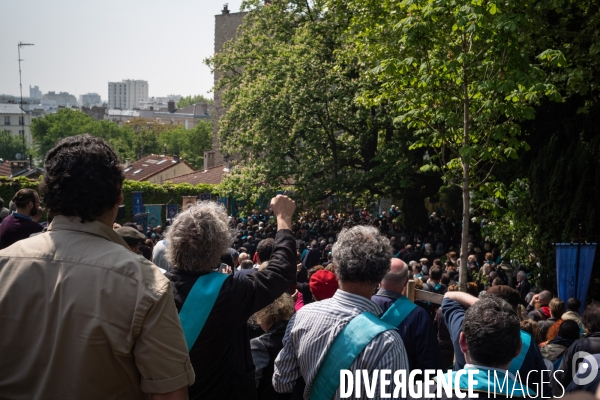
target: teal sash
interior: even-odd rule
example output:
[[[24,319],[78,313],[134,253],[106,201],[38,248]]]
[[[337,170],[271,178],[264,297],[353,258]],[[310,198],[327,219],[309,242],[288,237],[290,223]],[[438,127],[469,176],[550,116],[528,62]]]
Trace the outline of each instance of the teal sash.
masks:
[[[479,368],[478,373],[474,375],[474,379],[473,392],[489,393],[491,398],[495,392],[498,395],[503,395],[509,397],[531,397],[535,396],[535,392],[528,388],[524,383],[517,381],[509,376],[506,376],[506,372],[490,370]],[[471,368],[464,368],[465,373],[461,375],[457,386],[463,391],[467,392],[469,388],[468,375],[467,371]],[[456,387],[455,377],[458,371],[453,371],[448,373],[444,374],[446,380],[451,379],[451,383],[452,389]],[[494,373],[496,371],[497,380],[495,380]]]
[[[213,272],[199,277],[192,288],[185,301],[179,314],[180,319],[188,349],[188,353],[193,346],[202,330],[220,292],[222,286],[224,282],[230,275],[217,272]]]
[[[397,299],[383,315],[382,314],[381,320],[393,326],[398,327],[405,319],[417,306],[416,304],[412,302],[405,296],[401,296],[401,297]]]
[[[522,343],[522,347],[520,352],[518,356],[513,359],[509,367],[508,371],[514,374],[521,369],[523,363],[530,346],[531,342],[531,335],[525,331],[521,330],[520,335]]]
[[[331,400],[334,396],[340,384],[340,370],[349,369],[357,357],[376,336],[385,331],[397,328],[382,321],[376,316],[369,312],[364,312],[352,319],[336,337],[327,352],[322,362],[317,371],[312,387],[310,400]]]

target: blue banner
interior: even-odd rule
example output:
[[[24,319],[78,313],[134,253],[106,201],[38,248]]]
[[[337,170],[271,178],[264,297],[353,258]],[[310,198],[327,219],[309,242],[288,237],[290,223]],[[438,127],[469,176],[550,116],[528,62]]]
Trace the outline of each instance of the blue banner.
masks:
[[[221,196],[219,196],[218,200],[218,204],[222,205],[224,208],[224,209],[228,211],[227,208],[227,197]]]
[[[144,212],[140,213],[139,213],[134,216],[136,225],[138,225],[142,226],[143,232],[145,234],[146,234],[148,227],[148,214]]]
[[[178,213],[178,205],[176,204],[167,204],[166,207],[166,219],[171,221],[175,219],[175,218]]]
[[[132,192],[133,200],[133,213],[134,217],[137,215],[145,212],[143,202],[142,196],[142,192]]]
[[[569,298],[575,297],[581,301],[582,305],[580,311],[581,314],[585,306],[595,254],[596,244],[585,244],[581,245],[579,255],[579,268],[577,268],[577,258],[578,248],[577,244],[563,243],[556,243],[556,271],[557,277],[558,297],[566,304]]]
[[[147,217],[149,227],[153,228],[157,226],[162,225],[162,220],[161,216],[162,212],[162,205],[146,205],[145,207],[148,214],[148,219]]]

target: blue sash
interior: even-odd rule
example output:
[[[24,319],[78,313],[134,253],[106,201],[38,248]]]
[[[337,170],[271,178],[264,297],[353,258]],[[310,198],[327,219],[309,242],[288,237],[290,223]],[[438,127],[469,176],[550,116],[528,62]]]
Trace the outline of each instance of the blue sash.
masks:
[[[180,319],[188,349],[188,353],[193,346],[202,330],[220,292],[222,286],[224,282],[230,275],[216,272],[213,272],[199,277],[192,288],[185,301],[179,314]]]
[[[490,370],[479,368],[478,373],[474,375],[474,380],[473,391],[483,393],[490,394],[490,398],[494,398],[494,392],[498,395],[503,395],[509,397],[530,397],[535,396],[535,392],[520,382],[515,380],[509,376],[506,376],[506,372]],[[457,386],[463,391],[468,391],[469,387],[467,371],[472,368],[464,368],[465,373],[461,375]],[[458,371],[452,371],[444,375],[446,380],[451,378],[451,383],[452,389],[456,387],[455,377]],[[495,379],[494,372],[496,372],[497,380]],[[527,392],[528,396],[524,393]]]
[[[401,297],[397,299],[383,315],[382,314],[381,320],[393,326],[398,327],[405,319],[417,306],[416,304],[412,302],[405,296],[401,296]]]
[[[376,316],[369,312],[363,312],[352,319],[336,337],[327,352],[321,364],[318,368],[312,387],[310,400],[331,400],[334,396],[340,384],[340,370],[349,369],[357,357],[364,349],[376,336],[385,331],[397,329],[395,327],[382,321]]]
[[[522,343],[522,347],[520,352],[518,356],[513,359],[509,367],[508,371],[514,374],[521,369],[522,366],[531,343],[531,335],[525,331],[521,330],[520,335]]]

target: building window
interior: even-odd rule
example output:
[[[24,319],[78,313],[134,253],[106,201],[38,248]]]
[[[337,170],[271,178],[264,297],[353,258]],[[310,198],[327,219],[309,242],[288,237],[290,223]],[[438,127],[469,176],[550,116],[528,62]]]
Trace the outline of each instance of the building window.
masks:
[[[19,118],[19,125],[24,125],[24,118],[25,117],[21,116]]]
[[[10,116],[5,116],[4,119],[4,125],[10,125]]]

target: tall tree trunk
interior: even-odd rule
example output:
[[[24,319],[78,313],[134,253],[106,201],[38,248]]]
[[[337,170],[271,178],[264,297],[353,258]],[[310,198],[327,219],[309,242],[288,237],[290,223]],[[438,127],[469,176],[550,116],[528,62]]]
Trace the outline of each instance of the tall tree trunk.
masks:
[[[469,265],[468,264],[468,246],[469,236],[470,214],[470,202],[469,179],[469,167],[468,160],[462,159],[463,167],[463,183],[462,187],[463,207],[463,213],[461,241],[460,262],[460,266],[459,285],[460,291],[466,292],[467,286]]]
[[[470,171],[470,158],[467,154],[460,157],[463,170],[462,195],[463,199],[463,214],[460,257],[459,288],[461,292],[466,292],[467,288],[468,274],[469,267],[468,262],[468,246],[470,218],[470,194],[469,187],[470,181],[469,177]],[[465,62],[463,60],[463,147],[469,144],[469,104],[467,75],[467,70]],[[464,35],[463,38],[463,51],[466,51],[466,43]]]

